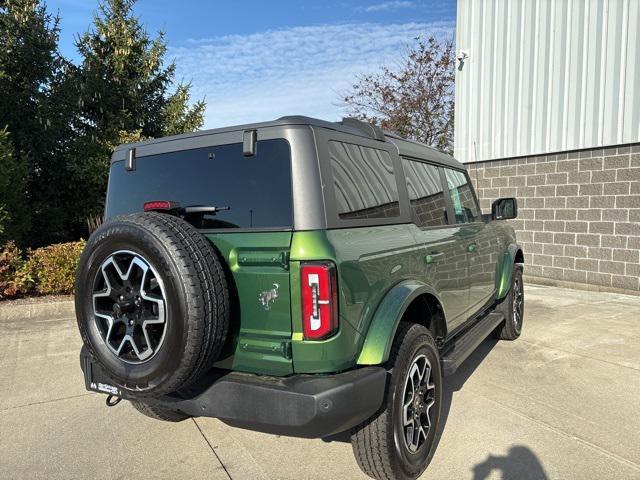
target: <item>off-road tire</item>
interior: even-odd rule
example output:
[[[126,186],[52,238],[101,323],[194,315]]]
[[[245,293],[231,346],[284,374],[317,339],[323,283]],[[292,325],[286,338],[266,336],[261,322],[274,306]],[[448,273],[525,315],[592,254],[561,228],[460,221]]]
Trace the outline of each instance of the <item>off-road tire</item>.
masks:
[[[373,478],[383,480],[415,479],[425,471],[435,452],[435,438],[438,427],[442,397],[442,377],[438,350],[430,331],[421,325],[402,321],[398,328],[387,365],[388,377],[383,404],[380,411],[352,431],[351,438],[352,448],[358,464],[362,471]],[[398,403],[402,406],[403,391],[408,371],[412,365],[413,359],[425,353],[433,370],[433,382],[435,386],[435,402],[432,408],[432,421],[425,442],[411,461],[408,460],[409,452],[405,450],[403,437],[399,437],[400,421]]]
[[[141,413],[150,418],[170,422],[181,422],[191,417],[183,413],[158,406],[138,401],[131,401],[132,406]]]
[[[523,272],[523,266],[520,264],[515,264],[513,270],[510,288],[508,293],[497,307],[496,310],[502,313],[506,320],[498,326],[494,332],[495,337],[502,340],[515,340],[520,336],[524,317],[524,295]],[[520,308],[519,320],[516,320],[514,301],[514,296],[518,295],[518,288],[522,298]]]
[[[122,389],[141,395],[163,395],[188,386],[197,380],[215,361],[223,348],[230,323],[229,289],[219,254],[208,240],[183,219],[166,214],[149,212],[120,216],[106,222],[91,235],[81,257],[77,275],[75,301],[77,321],[83,341],[93,356],[116,385]],[[93,300],[94,283],[104,259],[115,252],[124,250],[135,252],[149,260],[163,281],[166,294],[166,331],[163,344],[149,361],[139,364],[126,364],[108,348],[96,325]]]

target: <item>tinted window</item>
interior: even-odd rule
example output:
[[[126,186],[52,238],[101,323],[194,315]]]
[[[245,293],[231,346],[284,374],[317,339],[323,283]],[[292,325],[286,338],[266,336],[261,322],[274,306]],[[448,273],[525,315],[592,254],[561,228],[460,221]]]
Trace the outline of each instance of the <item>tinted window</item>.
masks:
[[[403,159],[406,181],[411,208],[417,220],[417,226],[424,227],[441,226],[447,224],[446,207],[444,192],[438,168],[434,166],[420,162]]]
[[[447,182],[454,209],[456,219],[456,223],[467,223],[476,221],[481,217],[475,197],[467,176],[462,172],[453,170],[445,169]]]
[[[399,217],[400,213],[397,186],[392,161],[389,155],[386,151],[340,142],[331,141],[329,148],[334,181],[334,188],[337,206],[338,214],[341,219],[381,218]]]
[[[107,204],[107,215],[112,216],[142,211],[144,202],[156,200],[167,200],[179,202],[181,206],[199,205],[228,206],[230,210],[218,212],[214,217],[206,217],[201,227],[210,228],[292,227],[291,165],[289,145],[284,139],[259,141],[255,156],[244,157],[241,143],[141,157],[136,160],[136,170],[127,172],[123,162],[115,162],[111,168]]]

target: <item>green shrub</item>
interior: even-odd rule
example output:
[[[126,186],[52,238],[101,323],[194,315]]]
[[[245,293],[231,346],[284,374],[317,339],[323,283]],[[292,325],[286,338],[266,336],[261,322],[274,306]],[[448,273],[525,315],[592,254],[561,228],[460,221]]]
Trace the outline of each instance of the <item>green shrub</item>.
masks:
[[[29,252],[29,257],[18,277],[19,283],[27,290],[34,288],[39,295],[64,294],[69,294],[73,293],[76,271],[80,257],[85,245],[85,240],[75,242],[63,243],[37,249]]]
[[[77,242],[63,243],[28,251],[26,261],[22,251],[10,240],[0,251],[0,300],[34,294],[40,295],[69,294],[73,292],[76,271],[80,257],[86,242],[82,240]]]
[[[17,279],[17,275],[24,267],[24,261],[20,250],[14,242],[10,241],[5,244],[0,251],[0,299],[12,298],[21,293],[21,289]]]

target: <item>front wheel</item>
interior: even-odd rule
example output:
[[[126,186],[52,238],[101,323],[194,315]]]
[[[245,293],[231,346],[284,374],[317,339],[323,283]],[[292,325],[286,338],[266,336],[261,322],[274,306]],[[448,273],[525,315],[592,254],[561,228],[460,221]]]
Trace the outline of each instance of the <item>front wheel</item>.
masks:
[[[513,270],[510,289],[507,295],[498,306],[496,310],[504,314],[505,320],[495,331],[495,336],[500,339],[505,340],[516,340],[521,334],[524,316],[524,296],[523,273],[523,268],[521,264],[515,264]]]
[[[378,479],[415,479],[426,469],[435,451],[435,437],[439,422],[442,394],[442,379],[439,354],[431,333],[421,325],[403,322],[399,326],[387,366],[390,374],[386,389],[382,410],[353,431],[351,441],[355,457],[361,469],[369,476]]]

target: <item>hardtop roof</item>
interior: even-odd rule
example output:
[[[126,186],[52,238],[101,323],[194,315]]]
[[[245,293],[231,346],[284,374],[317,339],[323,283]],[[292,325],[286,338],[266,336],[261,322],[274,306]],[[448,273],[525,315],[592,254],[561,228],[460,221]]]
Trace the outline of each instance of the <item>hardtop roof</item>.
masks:
[[[205,130],[147,140],[139,142],[119,145],[114,152],[114,157],[120,157],[123,150],[174,141],[245,130],[256,130],[273,127],[301,125],[324,128],[371,139],[376,139],[376,135],[371,132],[381,130],[373,125],[353,119],[345,119],[341,122],[332,122],[305,116],[293,115],[295,116],[284,116],[274,120]],[[458,169],[466,169],[463,165],[450,155],[417,141],[406,139],[393,132],[384,131],[385,140],[395,145],[401,155],[430,161]],[[357,128],[359,123],[362,128]]]

